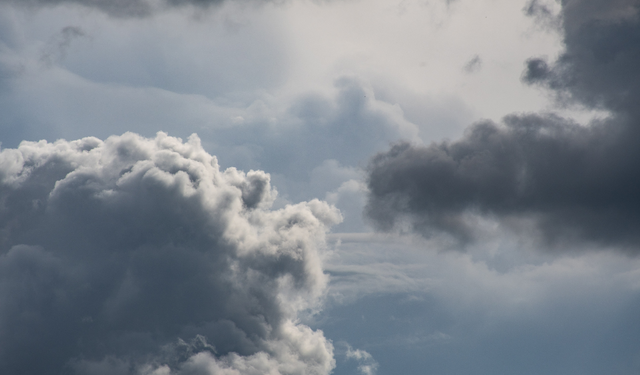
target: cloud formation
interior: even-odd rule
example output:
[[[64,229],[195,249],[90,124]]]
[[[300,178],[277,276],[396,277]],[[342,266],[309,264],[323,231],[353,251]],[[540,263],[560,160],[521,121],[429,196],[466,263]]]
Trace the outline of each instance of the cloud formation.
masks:
[[[162,0],[158,1],[148,0],[0,0],[0,3],[7,3],[24,7],[36,8],[63,5],[78,5],[93,9],[97,9],[115,17],[143,17],[148,16],[164,8],[173,7],[191,6],[206,7],[221,5],[225,0]]]
[[[474,73],[481,69],[482,65],[482,60],[479,55],[476,55],[472,58],[464,65],[463,70],[467,73],[469,74]]]
[[[565,51],[553,64],[539,58],[527,60],[523,82],[545,87],[555,93],[559,103],[609,111],[608,119],[592,121],[587,127],[550,114],[509,115],[499,124],[487,121],[471,125],[460,140],[423,146],[401,143],[374,157],[369,164],[369,197],[366,213],[380,229],[389,230],[403,224],[426,236],[438,232],[447,232],[463,242],[474,239],[474,215],[480,215],[514,227],[523,224],[529,235],[533,232],[548,245],[562,245],[588,242],[621,247],[636,252],[640,249],[640,200],[637,193],[640,189],[640,150],[637,146],[640,139],[640,112],[637,105],[640,99],[640,24],[638,16],[639,1],[621,1],[584,0],[563,2],[561,14]]]
[[[378,367],[378,363],[374,360],[370,353],[364,350],[358,349],[354,349],[347,344],[347,350],[345,355],[349,359],[355,360],[359,363],[358,370],[361,374],[366,375],[375,375]]]
[[[58,35],[51,39],[42,52],[40,59],[41,62],[50,67],[56,62],[64,59],[66,55],[72,40],[78,38],[87,36],[81,28],[74,26],[67,26],[62,29]]]
[[[154,140],[129,133],[102,141],[94,137],[74,141],[24,142],[17,148],[0,151],[0,348],[0,372],[10,374],[60,373],[67,374],[328,374],[334,366],[333,347],[323,334],[297,322],[300,311],[317,308],[327,282],[321,263],[321,251],[327,229],[341,220],[339,211],[318,199],[270,211],[275,195],[268,174],[258,171],[219,170],[216,158],[205,152],[194,134],[186,143],[159,132]]]

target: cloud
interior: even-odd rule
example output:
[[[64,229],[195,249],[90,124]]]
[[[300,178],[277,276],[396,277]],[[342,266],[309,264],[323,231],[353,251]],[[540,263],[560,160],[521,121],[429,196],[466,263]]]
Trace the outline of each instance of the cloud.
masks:
[[[525,6],[524,11],[526,15],[535,19],[538,24],[552,30],[561,30],[562,20],[555,8],[559,6],[558,2],[547,0],[548,1],[540,0],[530,0]]]
[[[338,235],[341,241],[334,256],[326,262],[325,269],[331,275],[330,296],[321,315],[325,317],[318,326],[333,340],[338,364],[336,374],[356,374],[355,363],[351,372],[343,371],[350,363],[342,364],[341,340],[348,341],[354,348],[365,349],[379,364],[379,374],[394,373],[399,367],[406,374],[436,373],[489,374],[523,371],[528,374],[540,373],[539,358],[550,358],[544,365],[545,373],[561,375],[570,372],[596,375],[613,367],[616,374],[636,371],[638,325],[635,317],[638,305],[639,258],[613,252],[591,252],[576,254],[561,254],[535,251],[519,242],[519,236],[497,236],[495,243],[471,246],[464,252],[442,252],[440,247],[430,241],[411,241],[411,237],[377,233],[373,235]],[[585,360],[576,364],[576,355]]]
[[[625,0],[609,1],[590,1],[570,1],[562,9],[565,50],[555,63],[550,66],[541,58],[529,59],[524,78],[527,83],[536,83],[547,87],[570,100],[590,107],[603,108],[622,114],[629,112],[635,117],[630,122],[638,120],[636,100],[640,97],[640,74],[637,65],[640,60],[640,27],[638,19],[638,2]]]
[[[467,73],[469,74],[474,73],[481,69],[482,65],[482,60],[479,55],[476,55],[472,58],[464,65],[463,70]]]
[[[557,94],[558,103],[608,111],[609,118],[592,121],[587,127],[552,114],[515,114],[506,116],[500,124],[486,121],[471,125],[460,140],[422,146],[400,143],[370,161],[368,186],[370,193],[366,212],[378,228],[386,230],[403,226],[427,236],[444,231],[464,243],[476,239],[474,217],[488,217],[507,227],[523,229],[523,234],[539,238],[548,246],[594,243],[603,246],[617,246],[636,252],[640,249],[640,200],[636,192],[640,189],[640,152],[637,146],[640,139],[640,114],[637,104],[640,99],[640,25],[637,12],[639,4],[635,1],[590,1],[564,2],[561,13],[566,49],[552,65],[543,59],[529,59],[523,79],[526,83],[544,86]]]
[[[267,145],[275,155],[269,157],[268,170],[306,175],[310,165],[316,166],[329,159],[335,159],[347,165],[356,165],[377,150],[383,149],[390,140],[400,137],[416,137],[418,132],[417,126],[405,119],[402,109],[397,106],[376,98],[373,90],[355,78],[343,77],[335,81],[336,95],[332,97],[311,93],[297,97],[284,113],[275,113],[284,119],[270,123],[263,118],[270,113],[261,113],[259,107],[253,117],[258,120],[244,127],[242,133],[237,127],[224,129],[227,133],[217,129],[216,134],[221,134],[230,139],[236,138],[255,145]]]
[[[354,350],[351,346],[347,344],[346,357],[349,359],[353,359],[359,363],[358,368],[359,372],[364,375],[375,375],[378,367],[378,363],[373,358],[371,354],[364,350],[358,349]]]
[[[79,5],[87,8],[99,10],[111,16],[128,18],[135,17],[145,17],[166,8],[190,6],[194,6],[202,8],[207,8],[213,6],[220,6],[225,0],[163,0],[159,1],[149,0],[0,0],[0,3],[6,3],[23,7],[32,8],[49,7],[63,5]]]
[[[237,125],[203,130],[203,137],[211,140],[211,147],[219,151],[221,162],[245,167],[254,166],[270,171],[285,197],[293,201],[324,195],[329,190],[337,189],[343,181],[359,178],[357,169],[337,166],[354,166],[365,162],[370,155],[385,148],[390,141],[402,137],[416,137],[419,131],[417,126],[406,119],[401,108],[376,97],[373,89],[354,78],[342,77],[335,82],[335,96],[310,93],[295,96],[291,103],[284,102],[284,109],[280,109],[276,103],[257,100],[248,107]]]
[[[118,0],[114,1],[110,0],[29,0],[25,1],[13,0],[1,0],[0,2],[30,8],[34,8],[58,6],[63,4],[80,5],[89,8],[97,9],[113,16],[122,17],[139,17],[146,16],[152,13],[154,9],[153,2],[146,0]],[[166,4],[169,2],[162,2]]]
[[[56,62],[65,58],[68,50],[73,39],[86,36],[85,32],[80,27],[72,26],[66,26],[53,38],[48,43],[42,53],[40,59],[46,66],[52,66]]]
[[[195,134],[185,142],[160,132],[153,140],[128,133],[102,141],[91,137],[74,141],[24,142],[16,149],[4,149],[0,154],[0,342],[0,372],[11,374],[57,372],[73,374],[328,374],[334,365],[332,344],[321,333],[297,322],[298,312],[317,308],[328,280],[322,270],[322,249],[327,229],[342,220],[336,208],[317,200],[269,210],[277,192],[271,188],[269,175],[261,171],[219,170],[216,158],[205,152]]]

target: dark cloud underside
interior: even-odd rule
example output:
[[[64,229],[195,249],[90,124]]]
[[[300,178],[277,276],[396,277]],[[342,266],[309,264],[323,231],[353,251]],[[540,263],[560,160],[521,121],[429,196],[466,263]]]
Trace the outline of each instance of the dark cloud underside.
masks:
[[[554,64],[538,58],[528,60],[522,81],[552,89],[561,103],[571,105],[576,104],[609,111],[612,115],[606,120],[595,121],[586,127],[552,115],[509,115],[499,124],[483,122],[471,126],[460,140],[423,146],[402,143],[373,158],[369,166],[369,199],[366,213],[379,228],[389,230],[403,222],[426,236],[443,230],[466,242],[473,239],[474,230],[468,214],[481,214],[507,224],[523,219],[533,223],[531,230],[548,244],[580,243],[584,241],[623,247],[637,252],[640,248],[640,152],[640,30],[637,1],[590,1],[564,1],[561,16],[566,49]]]
[[[321,333],[296,322],[298,311],[316,306],[326,284],[318,252],[328,227],[341,219],[336,209],[316,200],[273,211],[268,209],[275,196],[266,173],[259,171],[241,172],[232,168],[220,172],[216,159],[203,150],[196,136],[185,143],[161,133],[154,139],[146,139],[130,133],[103,141],[91,137],[71,142],[23,142],[18,149],[5,149],[0,156],[0,374],[152,374],[237,374],[237,370],[247,374],[327,374],[333,366],[332,346]]]

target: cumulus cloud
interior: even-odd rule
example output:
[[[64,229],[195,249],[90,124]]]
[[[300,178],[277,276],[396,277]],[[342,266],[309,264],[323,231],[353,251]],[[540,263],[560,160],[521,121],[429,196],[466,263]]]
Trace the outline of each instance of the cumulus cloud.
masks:
[[[373,89],[353,77],[342,77],[335,82],[336,96],[332,97],[313,93],[298,96],[284,111],[278,112],[272,110],[263,102],[254,103],[243,127],[236,126],[223,129],[215,129],[213,134],[230,142],[221,143],[217,147],[225,148],[231,145],[243,144],[247,147],[260,150],[261,166],[272,172],[300,176],[309,175],[309,166],[317,166],[328,160],[336,160],[347,165],[356,165],[378,150],[384,149],[389,141],[401,137],[416,137],[418,132],[417,126],[405,119],[401,108],[376,98]]]
[[[87,138],[74,141],[24,142],[17,148],[0,151],[0,347],[0,372],[10,374],[60,373],[78,374],[328,374],[334,366],[333,346],[321,333],[297,322],[300,311],[318,308],[327,282],[321,263],[326,230],[341,220],[339,211],[318,199],[274,210],[269,209],[276,195],[268,174],[261,171],[220,170],[216,158],[205,152],[195,134],[185,142],[159,132],[154,140],[130,133],[105,139]]]
[[[379,228],[389,230],[402,225],[427,236],[437,232],[447,232],[463,242],[474,240],[474,215],[488,217],[513,228],[523,228],[549,245],[592,243],[617,246],[636,252],[640,249],[640,203],[637,192],[640,188],[640,152],[637,146],[640,139],[640,114],[637,104],[640,99],[640,24],[637,1],[615,1],[585,0],[563,2],[561,13],[565,50],[553,64],[539,58],[528,60],[522,80],[527,83],[543,86],[557,94],[558,103],[608,111],[609,118],[592,121],[587,127],[551,114],[516,114],[505,117],[502,123],[481,122],[469,127],[462,139],[423,146],[401,143],[374,157],[369,166],[369,198],[366,213]]]

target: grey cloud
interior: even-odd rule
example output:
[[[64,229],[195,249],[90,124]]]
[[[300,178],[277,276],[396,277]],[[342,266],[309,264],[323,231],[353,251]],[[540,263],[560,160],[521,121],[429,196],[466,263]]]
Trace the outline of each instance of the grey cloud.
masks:
[[[79,5],[100,10],[110,15],[120,17],[139,17],[146,16],[152,13],[153,9],[152,3],[147,0],[0,0],[1,3],[5,3],[33,9],[43,7],[51,7],[66,4]]]
[[[640,329],[636,316],[640,300],[636,288],[639,259],[604,252],[564,256],[548,252],[536,252],[519,242],[518,236],[502,236],[490,245],[470,246],[465,254],[438,251],[437,241],[415,241],[406,237],[383,234],[340,235],[335,257],[328,260],[325,268],[331,275],[330,297],[321,316],[326,318],[318,325],[334,342],[337,362],[336,375],[357,374],[355,367],[341,361],[341,339],[370,353],[379,364],[379,374],[395,374],[401,365],[403,374],[480,374],[513,373],[565,375],[569,373],[595,375],[609,372],[620,374],[637,372],[637,339]],[[490,263],[505,256],[508,267],[497,270]],[[577,365],[575,355],[585,359]],[[632,280],[622,275],[634,274]]]
[[[479,70],[482,66],[482,61],[480,57],[481,56],[476,55],[471,59],[464,65],[463,70],[467,73],[473,73]]]
[[[586,127],[550,114],[508,115],[501,123],[481,122],[469,127],[462,139],[423,146],[401,143],[373,158],[369,166],[369,198],[366,213],[381,230],[406,226],[426,236],[445,232],[464,242],[475,240],[474,215],[487,217],[513,229],[524,229],[528,236],[537,237],[550,246],[589,243],[626,248],[634,252],[640,251],[640,201],[636,192],[640,190],[640,152],[637,146],[640,139],[638,102],[640,98],[640,25],[637,13],[639,1],[596,1],[564,1],[562,10],[565,50],[554,64],[538,58],[527,61],[522,81],[543,86],[555,92],[561,105],[578,105],[610,111],[607,119],[594,121]]]
[[[542,17],[550,17],[554,14],[549,8],[548,4],[545,4],[539,0],[530,0],[526,5],[524,9],[525,13],[529,16]]]
[[[327,228],[341,220],[338,210],[317,200],[273,210],[268,209],[276,195],[269,182],[269,175],[260,171],[242,172],[232,168],[220,172],[216,159],[205,152],[194,135],[186,143],[161,133],[153,140],[129,133],[102,141],[92,137],[70,142],[24,142],[16,149],[4,149],[0,154],[0,342],[0,372],[10,374],[58,373],[67,374],[162,374],[221,373],[328,374],[334,365],[332,344],[321,333],[296,322],[299,311],[316,308],[327,284],[319,255]]]
[[[637,67],[640,62],[640,28],[638,20],[638,9],[640,2],[627,0],[607,1],[584,0],[566,2],[561,13],[563,23],[565,50],[554,64],[549,65],[543,60],[536,58],[528,61],[524,79],[529,83],[536,83],[545,86],[578,103],[593,107],[597,107],[619,112],[636,112],[632,115],[637,119],[637,101],[640,96],[640,75]]]
[[[204,8],[215,6],[222,4],[225,0],[163,0],[159,1],[147,0],[0,0],[0,3],[7,3],[29,8],[35,8],[56,6],[65,4],[76,5],[99,10],[116,17],[145,17],[165,8],[172,7],[194,6]]]
[[[327,160],[336,160],[344,165],[357,165],[366,161],[368,156],[384,148],[393,139],[416,135],[417,127],[403,118],[403,111],[386,102],[376,99],[358,80],[350,78],[342,78],[336,81],[337,94],[334,98],[313,94],[304,95],[296,99],[284,113],[261,113],[240,126],[204,130],[203,136],[216,142],[210,147],[220,150],[221,162],[248,168],[259,168],[268,170],[275,175],[289,177],[292,183],[307,180],[310,176],[310,169],[321,164]],[[296,186],[285,191],[293,200],[308,199],[307,192],[315,187]],[[325,191],[314,190],[315,194],[321,194]]]
[[[558,3],[554,0],[543,1],[541,0],[530,0],[525,6],[524,10],[525,14],[535,19],[538,24],[543,26],[552,30],[559,30],[562,24],[562,20],[559,14],[554,11],[552,2]]]
[[[468,212],[497,217],[506,224],[510,219],[531,218],[537,222],[536,228],[550,245],[574,237],[617,245],[638,246],[640,237],[636,229],[640,222],[640,200],[636,194],[640,181],[631,171],[640,169],[640,155],[624,137],[626,128],[608,123],[584,127],[553,116],[508,116],[502,125],[486,122],[472,126],[462,139],[451,143],[445,142],[424,147],[403,143],[395,145],[391,150],[375,157],[371,162],[369,180],[370,198],[366,213],[383,229],[390,229],[404,217],[409,218],[415,230],[427,235],[434,229],[446,231],[465,241],[473,240],[473,223],[464,218]]]
[[[50,66],[54,63],[65,58],[68,49],[73,39],[86,36],[85,32],[80,27],[72,26],[67,26],[62,29],[58,35],[51,39],[44,49],[40,58],[43,63]]]
[[[539,58],[532,58],[526,61],[526,69],[522,77],[523,81],[529,84],[534,84],[548,79],[551,74],[549,65],[545,59]]]

